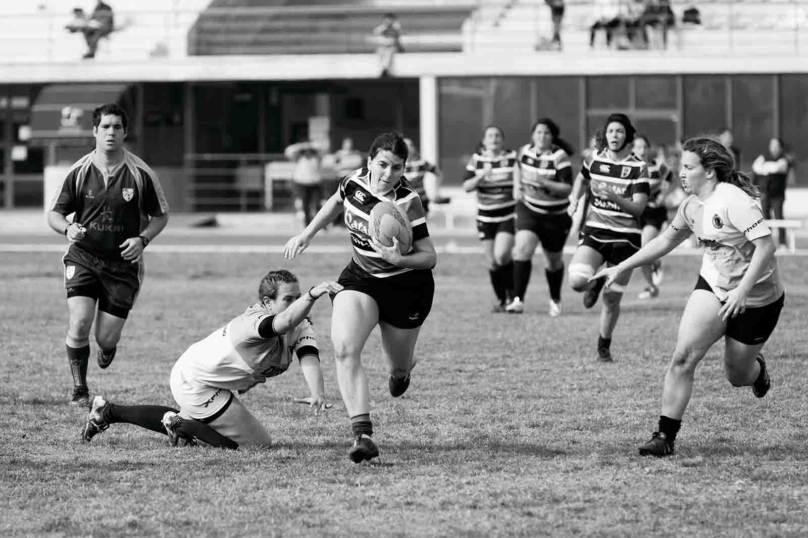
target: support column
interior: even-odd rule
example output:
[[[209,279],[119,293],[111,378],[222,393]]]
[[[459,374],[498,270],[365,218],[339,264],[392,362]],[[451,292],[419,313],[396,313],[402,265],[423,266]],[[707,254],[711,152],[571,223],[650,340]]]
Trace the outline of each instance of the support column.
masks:
[[[196,190],[194,173],[193,172],[196,164],[193,156],[196,152],[195,141],[195,115],[194,88],[192,82],[184,82],[184,89],[183,135],[184,141],[183,145],[184,149],[183,170],[182,174],[184,187],[182,190],[182,196],[181,209],[184,211],[196,211]]]
[[[14,142],[12,104],[13,92],[13,86],[9,85],[6,88],[6,106],[4,126],[4,135],[5,143],[4,152],[5,156],[3,173],[5,178],[4,199],[4,207],[11,210],[14,206],[14,176],[12,154]]]
[[[436,76],[423,76],[419,78],[420,130],[420,137],[419,146],[420,152],[423,158],[428,161],[437,164],[439,152],[438,109],[438,89]]]

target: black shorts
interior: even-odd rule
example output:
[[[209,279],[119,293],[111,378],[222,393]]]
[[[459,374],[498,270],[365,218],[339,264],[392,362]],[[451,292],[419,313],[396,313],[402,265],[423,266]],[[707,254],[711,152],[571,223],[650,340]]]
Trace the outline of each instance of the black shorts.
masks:
[[[667,209],[664,207],[646,207],[640,218],[641,229],[647,226],[652,226],[659,230],[661,230],[664,223],[667,219]]]
[[[621,263],[639,251],[640,234],[636,234],[628,235],[596,229],[589,227],[584,227],[581,233],[578,245],[582,245],[587,246],[597,251],[603,258],[604,262],[614,265]]]
[[[360,267],[352,260],[339,276],[338,282],[346,290],[351,290],[363,293],[374,299],[379,309],[379,319],[397,328],[408,329],[421,327],[432,309],[435,285],[431,270],[414,270],[398,275],[382,278],[372,276]]]
[[[765,306],[748,308],[742,313],[728,319],[725,335],[746,345],[759,345],[767,341],[777,325],[781,311],[784,305],[784,292],[779,299]],[[713,289],[700,274],[694,290],[702,290],[714,293]]]
[[[516,210],[517,215],[516,224],[517,231],[526,230],[535,233],[538,237],[543,249],[550,253],[556,253],[562,251],[566,243],[572,224],[572,217],[566,213],[553,215],[541,214],[533,211],[521,203],[518,203]]]
[[[507,233],[513,235],[515,232],[515,218],[512,217],[500,222],[484,222],[477,219],[477,225],[478,237],[481,241],[488,240],[492,240],[500,233]]]
[[[78,296],[90,297],[97,300],[99,310],[120,318],[127,318],[129,312],[133,307],[140,289],[144,268],[142,260],[136,263],[124,260],[112,261],[100,258],[73,244],[69,248],[63,259],[65,284],[68,298]]]

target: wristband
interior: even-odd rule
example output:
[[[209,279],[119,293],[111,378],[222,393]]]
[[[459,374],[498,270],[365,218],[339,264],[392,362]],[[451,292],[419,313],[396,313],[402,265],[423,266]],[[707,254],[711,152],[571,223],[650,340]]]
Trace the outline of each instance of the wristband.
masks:
[[[314,287],[313,285],[308,291],[307,293],[309,298],[312,302],[315,302],[317,299],[317,297],[313,296],[313,294],[311,292]]]
[[[139,235],[138,238],[141,239],[144,250],[148,245],[149,243],[150,242],[148,238],[147,238],[143,235]]]
[[[68,224],[63,233],[66,237],[67,235],[67,233],[70,227],[71,225],[72,227],[72,223],[68,223]]]

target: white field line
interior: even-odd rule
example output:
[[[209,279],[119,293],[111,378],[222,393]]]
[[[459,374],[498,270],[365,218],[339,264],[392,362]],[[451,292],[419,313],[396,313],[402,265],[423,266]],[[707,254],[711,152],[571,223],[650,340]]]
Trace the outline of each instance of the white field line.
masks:
[[[153,245],[149,247],[148,252],[172,254],[213,254],[222,253],[226,254],[245,253],[282,254],[284,249],[284,245],[230,245],[224,244],[192,245]],[[13,253],[63,253],[67,250],[64,244],[10,244],[0,243],[0,252]],[[462,246],[449,242],[442,245],[436,245],[437,253],[472,255],[483,255],[483,248],[477,245]],[[318,254],[350,253],[352,249],[349,245],[316,245],[308,247],[305,253]],[[682,247],[674,250],[667,256],[693,256],[702,254],[701,249],[686,248]],[[808,249],[798,249],[796,253],[778,252],[777,256],[808,256]],[[568,246],[564,248],[564,254],[574,254],[576,246]]]

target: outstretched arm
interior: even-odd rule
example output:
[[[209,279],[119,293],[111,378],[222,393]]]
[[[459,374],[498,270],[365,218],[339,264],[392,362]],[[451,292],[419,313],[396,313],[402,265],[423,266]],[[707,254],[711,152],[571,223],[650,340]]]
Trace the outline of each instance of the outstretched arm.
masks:
[[[284,257],[287,259],[293,259],[307,248],[314,236],[323,228],[335,219],[342,208],[343,201],[338,191],[332,195],[315,216],[309,225],[305,228],[303,232],[290,239],[285,246],[284,251]]]
[[[308,315],[317,299],[327,294],[339,292],[343,287],[339,283],[332,281],[325,281],[313,287],[303,294],[284,311],[274,316],[274,320],[272,324],[272,331],[275,335],[287,333],[294,327],[300,324]]]

